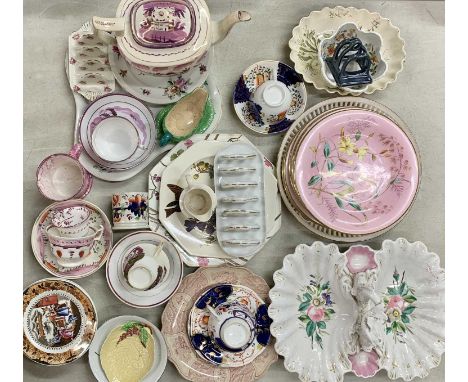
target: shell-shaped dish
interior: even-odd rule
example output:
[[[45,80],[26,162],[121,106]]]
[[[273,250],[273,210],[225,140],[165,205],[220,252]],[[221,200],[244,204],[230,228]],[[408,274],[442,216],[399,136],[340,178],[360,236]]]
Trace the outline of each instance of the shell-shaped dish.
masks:
[[[360,31],[378,33],[382,39],[381,51],[383,60],[387,63],[388,70],[368,87],[363,93],[371,94],[378,90],[384,90],[388,85],[396,80],[398,75],[402,70],[406,56],[404,40],[401,38],[399,29],[391,23],[389,19],[383,18],[380,14],[363,9],[357,9],[353,7],[346,7],[338,6],[334,8],[326,7],[319,11],[312,11],[307,17],[303,17],[292,32],[292,37],[289,41],[289,46],[291,50],[290,57],[295,64],[294,69],[303,76],[305,82],[311,83],[319,90],[324,90],[330,93],[338,93],[342,95],[352,94],[357,95],[361,93],[355,92],[351,93],[346,89],[333,87],[326,81],[321,72],[321,66],[319,56],[319,47],[322,40],[331,37],[344,23],[351,22],[359,26]]]
[[[440,363],[441,356],[444,352],[445,338],[445,272],[440,266],[440,259],[436,254],[429,252],[424,244],[420,242],[409,243],[406,239],[401,238],[394,241],[385,240],[380,251],[375,252],[376,268],[367,271],[369,282],[368,289],[373,289],[378,298],[377,303],[369,302],[368,313],[363,316],[362,323],[380,358],[380,367],[387,370],[390,379],[402,378],[407,382],[416,377],[424,378],[429,371]]]
[[[275,284],[269,294],[272,301],[268,311],[272,319],[271,332],[276,339],[275,350],[285,358],[284,364],[287,371],[298,372],[300,381],[317,381],[338,382],[343,380],[343,375],[352,369],[347,355],[356,351],[357,339],[354,334],[354,327],[358,314],[358,307],[350,292],[352,280],[350,275],[345,270],[346,263],[345,256],[341,254],[335,244],[326,245],[316,241],[312,246],[301,245],[297,246],[294,254],[287,255],[284,259],[282,269],[275,272],[273,277]]]
[[[319,59],[321,63],[322,74],[327,82],[333,87],[337,86],[332,74],[325,62],[326,57],[332,57],[338,44],[343,40],[355,37],[359,38],[366,49],[371,61],[370,72],[373,81],[377,80],[383,75],[387,69],[387,65],[381,56],[382,37],[379,34],[371,31],[367,32],[361,31],[357,25],[353,23],[345,23],[340,27],[332,37],[323,40],[319,46]],[[360,85],[362,86],[342,87],[352,93],[360,93],[364,92],[368,89],[369,85]]]

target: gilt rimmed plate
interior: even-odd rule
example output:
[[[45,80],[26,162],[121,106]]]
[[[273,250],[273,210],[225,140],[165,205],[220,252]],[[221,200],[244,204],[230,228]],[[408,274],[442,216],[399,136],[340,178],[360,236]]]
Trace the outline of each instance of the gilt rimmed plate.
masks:
[[[374,101],[359,97],[341,97],[320,102],[308,110],[293,124],[291,128],[286,134],[282,142],[279,150],[277,167],[278,185],[282,198],[286,206],[295,218],[310,231],[318,235],[331,240],[337,240],[345,242],[351,242],[367,240],[380,235],[398,224],[408,213],[414,202],[415,198],[410,206],[402,216],[394,223],[383,230],[375,232],[371,234],[363,235],[348,234],[331,229],[310,216],[307,210],[304,211],[300,205],[300,198],[295,196],[295,191],[291,189],[290,181],[292,176],[287,170],[288,153],[291,146],[297,136],[308,129],[310,125],[321,119],[323,115],[334,112],[338,109],[357,108],[372,111],[388,118],[395,122],[407,136],[415,149],[418,159],[418,167],[419,181],[417,187],[419,189],[422,170],[421,161],[418,148],[415,140],[404,121],[396,114],[391,110],[383,105]]]
[[[58,366],[73,362],[85,354],[93,339],[97,326],[97,313],[91,298],[79,285],[67,280],[50,278],[34,282],[23,291],[23,352],[26,357],[37,363],[50,366]]]
[[[117,45],[112,45],[109,49],[109,60],[111,68],[119,85],[129,93],[141,100],[149,103],[162,105],[176,102],[185,95],[191,92],[198,87],[203,85],[207,78],[211,65],[213,53],[212,49],[205,53],[198,63],[186,73],[170,76],[158,76],[141,72],[138,75],[133,72],[128,63],[121,54]]]
[[[273,278],[275,284],[269,293],[271,303],[268,312],[272,320],[271,333],[276,339],[275,350],[285,358],[284,363],[286,369],[291,372],[298,372],[300,381],[343,381],[343,374],[351,370],[351,364],[347,356],[357,350],[357,338],[354,332],[354,326],[358,316],[358,306],[351,294],[352,278],[346,271],[346,259],[335,244],[325,245],[319,241],[309,246],[302,244],[296,247],[294,254],[287,255],[284,259],[282,268],[274,273]]]
[[[323,76],[319,56],[319,46],[323,39],[331,37],[338,29],[342,25],[348,22],[356,23],[362,31],[378,33],[382,39],[381,51],[383,60],[387,63],[388,70],[376,81],[369,85],[364,94],[371,94],[378,90],[383,90],[391,83],[396,81],[398,74],[402,71],[406,56],[404,40],[400,37],[400,30],[388,19],[375,12],[370,12],[365,9],[357,9],[353,7],[346,7],[338,6],[334,8],[326,7],[319,11],[312,11],[307,17],[302,17],[299,23],[292,31],[292,37],[289,41],[289,46],[291,50],[290,59],[295,63],[294,67],[297,72],[303,75],[305,81],[314,85],[317,89],[346,96],[349,92],[343,89],[330,86]],[[352,93],[356,95],[361,93]]]
[[[160,163],[164,168],[164,172],[160,177],[158,193],[158,201],[161,207],[158,213],[159,221],[186,252],[195,254],[199,257],[228,259],[232,262],[241,265],[245,263],[250,258],[242,257],[232,258],[223,251],[217,242],[216,233],[216,217],[214,213],[212,218],[207,222],[200,222],[195,219],[187,219],[180,210],[178,199],[186,184],[186,176],[190,176],[193,182],[214,187],[213,179],[214,175],[213,170],[214,157],[217,152],[234,142],[242,142],[250,143],[244,136],[240,135],[214,134],[216,135],[200,135],[197,141],[191,140],[182,142],[165,157]],[[276,233],[280,226],[281,206],[277,196],[277,183],[270,160],[263,157],[263,162],[265,169],[264,183],[266,220],[266,238],[265,243]],[[173,157],[173,152],[179,147],[186,146],[190,146],[185,150],[179,149]],[[151,221],[151,198],[150,200],[150,223]],[[169,159],[169,163],[166,165],[165,159]],[[153,172],[150,175],[150,180]]]
[[[296,119],[304,112],[307,101],[307,91],[302,76],[289,66],[279,61],[265,60],[256,63],[247,68],[242,74],[235,87],[233,94],[233,98],[234,108],[238,117],[245,126],[254,131],[261,134],[274,134],[281,133],[287,130]],[[267,80],[276,80],[285,84],[290,91],[292,99],[283,119],[276,118],[272,121],[266,122],[260,113],[255,111],[251,98],[256,89]]]
[[[262,299],[268,302],[268,293],[269,287],[265,280],[248,269],[240,267],[222,266],[211,268],[200,268],[185,277],[176,293],[168,302],[162,314],[162,330],[168,349],[168,357],[182,376],[189,381],[198,382],[212,382],[216,381],[233,382],[251,382],[263,376],[267,371],[271,364],[275,362],[278,358],[272,344],[267,345],[263,352],[250,363],[242,367],[230,368],[221,368],[210,363],[200,357],[192,346],[187,331],[187,325],[190,312],[194,303],[203,292],[216,285],[226,283],[244,286],[252,290]]]
[[[152,367],[147,374],[140,382],[157,382],[164,372],[167,362],[167,348],[163,337],[159,329],[151,322],[144,318],[131,315],[124,315],[110,319],[100,326],[97,331],[89,349],[89,364],[94,376],[98,382],[109,382],[101,365],[100,352],[102,346],[107,337],[113,329],[130,321],[139,322],[149,326],[152,331],[154,342],[154,362]]]
[[[157,133],[153,115],[149,109],[140,101],[134,97],[129,95],[112,93],[114,94],[104,95],[88,105],[81,118],[78,129],[80,140],[86,152],[95,162],[112,171],[117,170],[124,170],[132,168],[143,162],[150,154],[156,143]],[[93,133],[99,124],[107,118],[122,118],[133,125],[138,134],[138,147],[134,153],[126,160],[117,162],[109,162],[99,157],[96,153],[93,147],[92,138]]]
[[[176,291],[180,284],[183,274],[183,263],[177,250],[170,239],[150,231],[139,231],[130,234],[122,238],[113,248],[106,266],[106,276],[109,287],[117,298],[127,305],[138,308],[149,308],[158,306],[166,302]],[[132,288],[128,283],[124,275],[124,262],[128,260],[128,256],[137,251],[141,254],[154,254],[157,247],[162,241],[164,244],[163,248],[167,256],[169,263],[167,274],[162,282],[148,290],[142,291]]]
[[[31,244],[34,255],[39,264],[48,272],[55,276],[70,279],[76,279],[88,276],[97,271],[106,261],[111,251],[113,235],[111,225],[105,213],[97,206],[83,199],[76,199],[54,203],[46,207],[38,216],[33,226],[31,237]],[[51,212],[57,208],[75,207],[76,206],[85,206],[91,213],[87,225],[98,228],[101,224],[104,228],[102,236],[93,246],[90,254],[81,265],[74,267],[63,267],[59,265],[51,250],[48,237],[46,233],[46,229],[51,223],[52,216]]]
[[[217,365],[220,367],[241,367],[251,362],[265,350],[265,346],[259,343],[256,336],[250,345],[245,349],[238,352],[230,352],[226,350],[221,350],[222,354],[222,362]],[[232,291],[222,303],[231,304],[239,304],[246,307],[251,311],[254,317],[259,307],[265,304],[263,300],[251,289],[241,285],[231,285]],[[197,334],[201,334],[206,337],[210,337],[210,333],[208,327],[208,321],[211,314],[208,308],[201,309],[196,306],[200,299],[208,291],[204,290],[198,297],[193,306],[190,312],[188,322],[188,334],[190,338]],[[205,360],[203,353],[197,349],[194,350]]]
[[[328,227],[341,232],[355,234],[367,234],[385,229],[400,218],[410,205],[415,195],[419,180],[417,154],[408,137],[393,121],[373,112],[362,110],[346,110],[330,115],[318,123],[301,142],[295,160],[295,180],[300,197],[311,214]]]

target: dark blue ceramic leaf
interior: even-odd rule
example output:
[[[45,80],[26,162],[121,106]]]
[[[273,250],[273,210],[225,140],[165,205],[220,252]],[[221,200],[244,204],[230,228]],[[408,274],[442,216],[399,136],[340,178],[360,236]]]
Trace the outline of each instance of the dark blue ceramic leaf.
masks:
[[[273,133],[278,133],[286,131],[291,125],[293,122],[293,121],[286,118],[281,121],[273,125],[269,125],[268,133],[275,134]]]
[[[243,76],[242,75],[237,83],[233,93],[233,98],[234,104],[246,102],[250,100],[250,93],[245,83]]]
[[[267,346],[269,343],[271,338],[271,334],[269,328],[257,328],[257,336],[256,334],[257,342],[260,344],[264,346]]]
[[[227,297],[231,294],[233,290],[232,285],[226,284],[221,284],[214,287],[209,290],[199,298],[195,304],[196,307],[200,309],[205,309],[207,304],[213,307],[217,307],[220,304],[226,302]]]
[[[215,364],[221,364],[223,356],[221,352],[216,347],[212,342],[210,338],[203,335],[197,332],[191,339],[192,346],[196,349],[200,351],[205,358],[209,361]]]
[[[279,61],[278,66],[277,79],[282,82],[287,86],[300,82],[304,81],[303,80],[302,76],[293,69],[290,67],[280,62]]]
[[[263,124],[263,122],[261,114],[262,107],[259,105],[250,101],[248,103],[247,101],[247,106],[249,109],[250,114],[251,114],[256,122],[260,124]]]

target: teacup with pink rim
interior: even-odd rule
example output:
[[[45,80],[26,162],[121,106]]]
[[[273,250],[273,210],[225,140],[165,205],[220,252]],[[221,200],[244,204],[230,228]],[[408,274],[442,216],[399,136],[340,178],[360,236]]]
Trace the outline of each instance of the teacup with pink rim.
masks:
[[[81,164],[78,160],[82,150],[82,146],[78,144],[73,146],[69,153],[59,153],[51,155],[46,158],[39,164],[36,175],[37,179],[37,186],[39,190],[45,197],[55,201],[63,201],[71,199],[77,199],[84,198],[90,191],[92,184],[93,178]]]
[[[76,238],[64,237],[60,236],[57,228],[50,224],[45,230],[48,237],[52,253],[56,258],[59,265],[63,267],[75,267],[81,265],[90,254],[95,243],[101,239],[103,232],[103,225],[99,226],[99,228],[89,227],[84,236]]]
[[[58,233],[63,237],[70,237],[74,238],[86,235],[88,228],[88,224],[91,212],[86,206],[80,206],[76,206],[54,209],[51,213],[52,218],[51,221],[52,225],[57,228]]]

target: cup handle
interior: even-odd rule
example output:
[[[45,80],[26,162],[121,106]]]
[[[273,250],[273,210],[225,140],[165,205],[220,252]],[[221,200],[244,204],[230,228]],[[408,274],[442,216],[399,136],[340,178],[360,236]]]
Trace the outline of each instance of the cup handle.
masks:
[[[78,143],[79,144],[74,144],[69,152],[69,155],[75,159],[78,159],[82,153],[83,147],[82,145]]]
[[[102,237],[104,232],[104,227],[101,225],[100,224],[98,231],[97,229],[97,234],[94,239],[94,241],[98,241],[101,240]]]
[[[97,31],[97,37],[102,41],[107,44],[116,44],[115,36],[109,32],[115,32],[115,35],[120,36],[124,34],[125,28],[125,18],[106,18],[95,16],[93,16],[92,21],[94,29]]]

